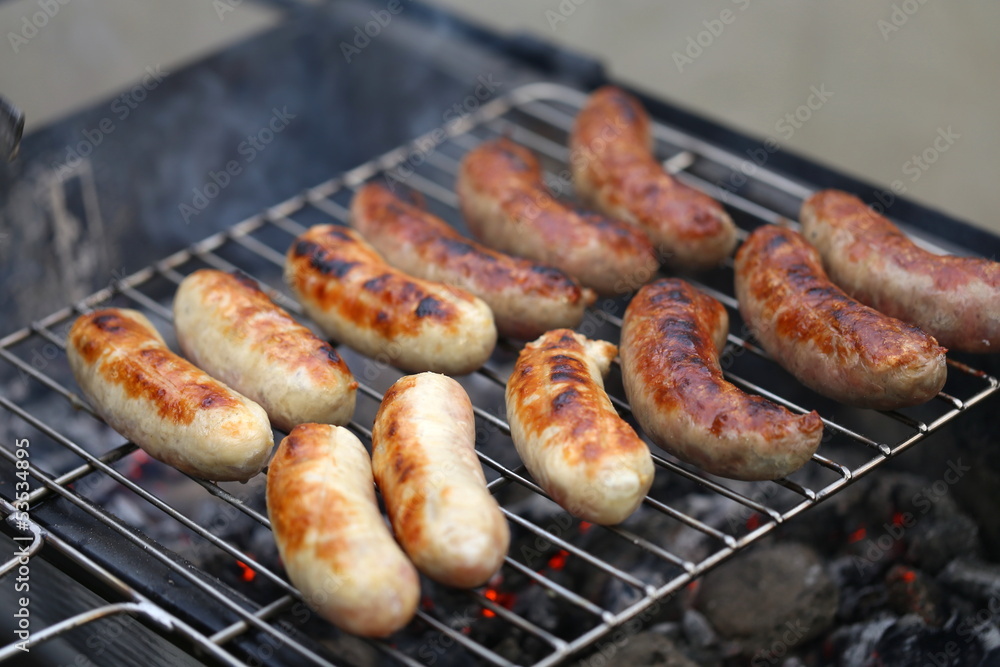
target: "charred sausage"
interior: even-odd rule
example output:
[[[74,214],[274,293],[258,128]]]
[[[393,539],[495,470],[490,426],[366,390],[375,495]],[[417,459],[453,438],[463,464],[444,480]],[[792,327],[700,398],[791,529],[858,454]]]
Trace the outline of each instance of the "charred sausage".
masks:
[[[552,328],[575,328],[581,322],[586,307],[594,302],[596,295],[556,268],[505,255],[464,238],[448,224],[425,210],[416,202],[406,201],[379,184],[371,183],[361,188],[353,198],[351,206],[351,224],[395,267],[413,276],[463,288],[483,300],[491,307],[499,334],[520,339],[532,339]]]
[[[497,335],[491,311],[483,301],[461,289],[410,277],[386,264],[379,254],[354,230],[333,225],[314,226],[297,239],[288,251],[284,278],[302,304],[306,312],[329,336],[379,361],[391,363],[407,371],[419,372],[429,370],[452,374],[468,373],[481,366],[489,357],[495,345]]]
[[[557,267],[602,294],[613,295],[632,291],[655,274],[659,266],[656,254],[644,232],[621,221],[574,208],[554,198],[545,186],[540,165],[531,152],[506,138],[484,143],[468,153],[462,161],[456,186],[462,213],[473,235],[491,247]]]
[[[769,354],[807,386],[821,394],[850,405],[881,409],[890,409],[925,403],[941,390],[947,377],[945,349],[937,345],[936,340],[916,327],[887,316],[852,299],[828,279],[817,251],[794,231],[769,224],[754,231],[736,254],[736,293],[741,314],[760,343]]]
[[[732,252],[736,242],[736,227],[722,206],[707,195],[681,183],[667,173],[653,155],[650,119],[638,101],[618,88],[604,87],[593,93],[575,121],[570,137],[571,166],[577,193],[583,200],[606,214],[633,224],[646,231],[667,264],[682,270],[701,270],[717,265]]]
[[[824,425],[816,412],[799,416],[760,396],[748,395],[724,379],[718,357],[726,345],[729,318],[723,305],[680,279],[663,279],[643,287],[631,301],[625,313],[620,348],[624,388],[636,420],[651,440],[678,457],[712,474],[743,480],[769,480],[786,476],[806,464],[819,445]]]
[[[654,474],[653,463],[648,447],[616,412],[603,388],[603,380],[617,351],[614,345],[606,341],[590,340],[569,330],[553,330],[527,345],[521,352],[506,386],[506,404],[512,439],[524,464],[541,487],[558,503],[572,514],[590,522],[607,525],[620,523],[636,509],[651,486]]]
[[[851,296],[883,313],[920,327],[948,348],[979,353],[1000,351],[1000,263],[979,258],[936,255],[918,247],[889,220],[873,211],[858,198],[843,191],[827,190],[816,193],[804,202],[801,212],[803,234],[819,251],[830,277]]]

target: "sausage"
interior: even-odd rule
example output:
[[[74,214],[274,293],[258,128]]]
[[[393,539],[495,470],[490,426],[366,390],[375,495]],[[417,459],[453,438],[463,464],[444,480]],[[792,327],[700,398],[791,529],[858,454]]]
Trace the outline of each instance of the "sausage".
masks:
[[[505,138],[484,143],[468,153],[462,160],[456,184],[462,213],[473,235],[491,247],[557,267],[603,295],[615,295],[631,291],[654,276],[660,266],[654,249],[644,232],[621,221],[572,207],[554,198],[545,186],[540,165],[530,151]]]
[[[636,420],[653,442],[680,458],[712,474],[742,480],[769,480],[787,476],[804,465],[818,448],[824,424],[816,412],[799,416],[760,396],[746,394],[723,378],[719,357],[727,342],[728,316],[722,304],[680,279],[663,279],[643,287],[630,302],[623,320],[620,350],[624,388]]]
[[[873,211],[855,196],[835,189],[815,193],[804,202],[801,212],[803,234],[819,251],[830,277],[852,297],[886,314],[917,326],[933,336],[944,346],[962,351],[980,353],[1000,351],[1000,263],[986,259],[936,255],[918,247],[889,220]]]
[[[205,269],[194,272],[181,282],[174,299],[174,320],[179,344],[185,356],[198,366],[261,405],[274,426],[286,432],[301,423],[314,422],[344,425],[353,417],[357,386],[346,364],[332,347],[296,321],[263,293],[255,281],[240,273],[229,274],[214,270]]]
[[[653,141],[650,118],[637,100],[616,87],[604,87],[593,93],[577,117],[570,135],[571,167],[577,194],[590,205],[606,214],[636,225],[646,231],[668,265],[680,270],[700,270],[714,267],[731,254],[736,242],[736,227],[722,206],[707,195],[679,182],[665,171],[652,153]]]
[[[614,409],[604,389],[602,380],[617,352],[616,346],[606,341],[592,340],[568,330],[554,330],[527,344],[520,354],[506,386],[506,408],[513,442],[525,466],[542,488],[559,504],[573,515],[590,522],[605,525],[620,523],[636,509],[651,486],[654,474],[653,463],[648,447]]]
[[[351,224],[395,267],[413,276],[460,287],[484,300],[491,307],[499,334],[519,339],[532,339],[553,328],[574,328],[580,324],[585,310],[597,297],[590,289],[581,289],[577,282],[558,269],[500,253],[464,238],[448,224],[425,210],[420,205],[403,200],[381,185],[370,183],[357,192],[351,203]]]
[[[386,264],[379,254],[354,230],[334,225],[313,226],[296,240],[288,251],[284,278],[302,304],[305,311],[327,335],[381,362],[389,362],[406,371],[417,372],[428,370],[451,374],[469,373],[483,365],[494,350],[497,334],[492,314],[486,303],[464,290],[410,277]]]
[[[449,377],[432,373],[401,377],[385,394],[375,419],[372,435],[372,463],[375,477],[397,538],[417,568],[435,581],[454,587],[471,588],[484,584],[500,569],[508,550],[510,537],[508,525],[496,501],[486,487],[486,480],[475,452],[475,423],[471,401],[460,384]]]
[[[223,384],[169,350],[164,340],[145,316],[135,310],[108,308],[81,315],[73,324],[68,335],[67,352],[70,367],[77,383],[96,411],[109,425],[154,458],[196,477],[219,481],[245,481],[256,475],[264,466],[273,446],[273,436],[265,411],[257,404]]]
[[[281,442],[268,470],[266,494],[268,514],[283,565],[292,583],[301,591],[307,604],[324,618],[345,631],[368,637],[385,637],[406,625],[414,617],[420,594],[419,575],[391,535],[377,506],[370,457],[357,437],[341,426],[301,423]]]
[[[819,393],[846,404],[879,409],[891,409],[925,403],[941,390],[947,377],[945,351],[933,337],[916,328],[855,301],[828,280],[817,251],[797,232],[768,224],[754,231],[736,254],[736,294],[742,316],[766,351],[805,385]]]

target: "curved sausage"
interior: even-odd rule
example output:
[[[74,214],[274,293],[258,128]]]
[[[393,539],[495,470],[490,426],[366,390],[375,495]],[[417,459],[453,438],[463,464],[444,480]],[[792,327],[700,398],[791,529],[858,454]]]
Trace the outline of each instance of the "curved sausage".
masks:
[[[530,151],[505,138],[486,142],[469,152],[462,160],[456,185],[462,213],[473,235],[491,247],[556,267],[602,294],[613,295],[629,292],[650,279],[660,267],[656,254],[644,232],[624,222],[574,208],[554,198],[545,186],[540,165]]]
[[[1000,351],[1000,263],[980,258],[935,255],[918,247],[889,220],[873,211],[858,198],[843,191],[827,190],[815,194],[804,202],[801,212],[803,234],[819,251],[830,277],[851,296],[884,313],[920,327],[948,348],[977,353]]]
[[[460,287],[484,300],[492,310],[500,335],[521,339],[532,339],[544,332],[556,328],[573,328],[580,324],[586,309],[597,297],[590,289],[581,289],[578,283],[558,269],[502,254],[464,238],[448,224],[417,205],[403,200],[379,184],[369,183],[356,192],[351,205],[351,224],[366,237],[390,264],[413,276]]]
[[[819,446],[824,425],[816,411],[800,416],[760,396],[745,393],[724,379],[718,357],[726,345],[729,318],[722,304],[679,279],[663,279],[643,287],[630,302],[624,317],[620,347],[624,388],[636,420],[653,442],[680,458],[712,474],[743,480],[769,480],[787,476],[805,464]]]
[[[196,477],[219,481],[245,481],[256,475],[264,466],[273,446],[273,435],[265,411],[260,406],[216,380],[170,350],[158,332],[145,316],[135,310],[107,308],[79,316],[69,332],[67,350],[69,364],[76,381],[99,415],[113,428],[154,458]]]
[[[636,225],[646,231],[669,265],[682,270],[699,270],[713,267],[731,254],[736,242],[736,227],[722,206],[707,195],[681,183],[667,173],[653,155],[650,119],[638,101],[618,88],[604,87],[593,93],[575,121],[570,137],[571,165],[577,193],[585,201],[606,214]]]
[[[389,266],[356,231],[333,225],[314,226],[296,240],[288,251],[284,277],[307,313],[329,336],[379,361],[388,362],[407,371],[419,372],[429,370],[451,374],[469,373],[483,365],[494,349],[497,335],[491,311],[485,303],[464,290],[410,277]]]
[[[392,537],[379,510],[374,490],[371,462],[363,445],[352,433],[337,425],[303,424],[295,427],[281,443],[268,469],[266,494],[268,514],[281,559],[291,582],[302,592],[306,603],[328,621],[349,632],[367,637],[384,637],[405,626],[415,614],[420,592],[418,573]]]
[[[821,394],[850,405],[888,410],[927,402],[941,390],[947,377],[945,350],[920,329],[887,316],[850,298],[830,281],[822,267],[819,254],[799,233],[769,224],[754,231],[736,255],[736,293],[741,314],[759,342],[773,358],[807,386]]]
[[[648,447],[616,412],[604,390],[602,376],[606,374],[617,351],[614,345],[606,341],[590,340],[569,330],[554,330],[527,344],[520,354],[506,386],[506,408],[512,439],[524,464],[541,487],[568,512],[589,522],[610,525],[622,522],[636,509],[651,486],[654,475],[653,462]]]
[[[301,423],[347,424],[354,412],[357,385],[347,366],[334,349],[272,302],[259,288],[255,281],[242,274],[230,274],[204,268],[193,273],[181,282],[174,299],[174,320],[179,344],[186,357],[198,366],[260,404],[276,427],[286,432]]]
[[[510,538],[508,525],[496,501],[487,489],[485,477],[475,451],[475,425],[472,405],[463,387],[450,377],[431,373],[401,377],[384,395],[372,432],[372,462],[376,481],[381,492],[397,538],[418,569],[436,581],[451,586],[469,588],[484,584],[500,569],[508,550]]]

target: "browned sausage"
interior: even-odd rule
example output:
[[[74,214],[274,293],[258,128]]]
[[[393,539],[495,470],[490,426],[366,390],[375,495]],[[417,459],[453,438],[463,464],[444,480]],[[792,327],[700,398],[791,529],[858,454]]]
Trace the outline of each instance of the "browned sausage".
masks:
[[[806,463],[819,446],[824,425],[816,412],[799,416],[760,396],[746,394],[724,379],[718,357],[726,345],[729,318],[723,305],[680,279],[663,279],[643,287],[631,301],[625,313],[620,348],[624,387],[636,420],[651,440],[684,461],[690,462],[715,475],[744,480],[767,480],[787,476]]]
[[[451,374],[469,373],[483,365],[493,351],[497,335],[491,310],[483,301],[461,289],[410,277],[387,264],[355,230],[334,225],[314,226],[299,237],[289,249],[285,270],[285,279],[302,304],[305,311],[329,336],[379,361],[387,361],[405,370],[417,372],[429,370]]]
[[[203,269],[190,274],[180,285],[174,298],[174,321],[179,344],[185,355],[200,367],[262,405],[275,426],[287,432],[299,423],[347,424],[354,412],[357,386],[346,364],[334,349],[272,302],[253,280],[242,274]]]
[[[80,316],[70,330],[67,347],[68,360],[76,381],[99,415],[113,428],[155,458],[196,477],[220,481],[245,481],[257,474],[265,464],[273,446],[273,435],[265,411],[257,404],[223,384],[169,350],[161,336],[145,316],[135,310],[108,308]]]
[[[345,630],[363,636],[384,637],[406,625],[416,612],[420,589],[417,572],[392,537],[379,510],[374,491],[371,461],[363,445],[352,433],[337,425],[303,424],[295,427],[280,445],[268,469],[266,495],[268,513],[281,559],[292,583],[302,592],[305,602],[327,620]]]
[[[547,493],[571,514],[594,523],[609,525],[623,522],[639,505],[652,484],[654,473],[652,460],[648,447],[616,412],[604,390],[602,376],[606,374],[617,351],[614,345],[605,341],[591,340],[569,330],[554,330],[527,344],[520,354],[507,384],[505,395],[512,440],[527,469]]]
[[[941,390],[947,377],[945,351],[933,338],[916,327],[887,316],[850,298],[830,281],[824,272],[818,252],[794,231],[769,224],[754,231],[736,254],[736,290],[740,311],[759,342],[773,358],[807,386],[824,395],[847,404],[880,409],[892,409],[926,402]]]
[[[541,167],[531,152],[507,139],[503,138],[484,143],[468,153],[462,161],[456,186],[463,215],[473,235],[491,247],[557,267],[602,294],[613,295],[632,291],[656,273],[659,263],[650,241],[641,230],[618,220],[576,209],[552,197],[544,184]]]
[[[460,287],[484,300],[491,307],[499,334],[521,339],[532,339],[553,328],[574,328],[581,322],[586,307],[594,302],[596,295],[556,268],[502,254],[463,237],[448,224],[425,210],[416,202],[404,201],[379,184],[369,183],[356,192],[351,205],[351,223],[392,265],[413,276]]]
[[[736,242],[736,226],[721,205],[705,194],[681,183],[667,173],[653,155],[650,119],[638,101],[618,88],[604,87],[593,93],[576,119],[570,138],[572,170],[577,193],[583,200],[606,214],[634,224],[645,230],[667,263],[675,268],[689,270],[705,269],[717,265],[732,252]]]
[[[918,247],[889,220],[873,211],[858,198],[843,191],[827,190],[815,194],[805,201],[801,213],[804,236],[819,250],[830,277],[851,296],[884,313],[920,327],[947,347],[969,352],[1000,352],[1000,263],[986,259],[936,255]]]
[[[496,501],[487,489],[485,476],[475,450],[475,419],[470,399],[461,385],[451,378],[433,372],[401,377],[385,394],[376,417],[372,433],[372,463],[376,481],[385,501],[386,508],[398,540],[418,568],[433,579],[450,586],[469,588],[484,584],[499,570],[507,553],[510,537],[508,525]]]

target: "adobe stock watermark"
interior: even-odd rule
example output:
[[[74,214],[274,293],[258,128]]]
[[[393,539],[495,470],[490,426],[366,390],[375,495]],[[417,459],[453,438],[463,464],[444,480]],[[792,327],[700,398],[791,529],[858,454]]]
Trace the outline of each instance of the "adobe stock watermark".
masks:
[[[947,462],[947,468],[940,478],[915,493],[910,499],[915,509],[920,510],[918,515],[911,512],[903,512],[898,514],[893,521],[884,523],[882,527],[883,532],[876,538],[868,537],[862,548],[862,555],[852,557],[852,561],[860,573],[864,574],[866,570],[874,568],[883,557],[894,548],[898,541],[902,539],[906,531],[916,525],[918,518],[929,513],[935,504],[948,494],[948,488],[957,483],[972,467],[965,465],[958,459]]]
[[[899,31],[920,9],[929,0],[903,0],[903,2],[893,4],[888,21],[885,19],[879,19],[876,24],[884,41],[888,42],[893,34]]]
[[[727,8],[722,10],[716,18],[702,20],[704,29],[687,37],[685,48],[681,51],[675,50],[672,54],[673,61],[679,73],[683,73],[685,67],[693,64],[724,32],[726,27],[734,23],[737,15],[735,11]],[[741,12],[746,10],[751,5],[751,0],[731,0],[732,4],[736,5]]]
[[[286,106],[281,109],[273,108],[271,118],[255,133],[247,136],[237,147],[236,152],[243,157],[242,161],[234,159],[227,162],[223,168],[217,171],[210,170],[202,186],[193,188],[193,195],[190,203],[180,203],[178,209],[185,223],[190,223],[191,218],[199,215],[227,187],[231,184],[234,178],[242,173],[246,165],[250,164],[264,149],[274,141],[275,137],[286,129],[292,120],[296,119],[296,114],[289,113]]]
[[[58,14],[62,7],[66,6],[72,0],[37,0],[38,11],[22,17],[20,28],[17,32],[7,31],[7,37],[15,54],[32,39]]]
[[[945,128],[937,127],[937,134],[931,143],[918,154],[913,154],[910,159],[903,163],[901,170],[904,175],[909,176],[909,183],[916,183],[962,136],[954,131],[950,125]],[[907,192],[909,186],[901,179],[894,179],[890,184],[889,188],[874,192],[874,197],[877,201],[869,206],[875,213],[882,214],[895,202],[897,195],[901,195]]]
[[[354,35],[351,42],[340,41],[339,47],[348,64],[371,44],[372,40],[378,37],[381,33],[391,22],[393,17],[401,13],[404,8],[402,0],[388,0],[385,9],[369,11],[372,19],[361,25],[356,25],[353,30]]]
[[[739,189],[761,168],[769,161],[770,157],[782,147],[782,141],[788,141],[834,96],[834,92],[827,89],[826,84],[810,86],[809,93],[805,100],[797,107],[776,120],[774,124],[774,131],[781,139],[769,135],[759,147],[745,150],[748,158],[743,160],[738,169],[733,170],[726,181],[717,183],[722,192],[721,199],[724,203],[729,194]]]
[[[162,70],[161,65],[147,66],[144,70],[145,74],[140,81],[131,88],[114,99],[109,108],[112,114],[104,117],[92,127],[83,129],[80,135],[84,138],[75,144],[67,145],[65,159],[60,163],[53,163],[52,168],[57,178],[61,179],[74,170],[102,144],[105,138],[117,129],[116,122],[124,122],[132,113],[170,73]]]
[[[555,10],[551,9],[547,9],[544,14],[551,31],[555,32],[558,25],[567,21],[576,11],[581,6],[587,2],[587,0],[560,0]]]

